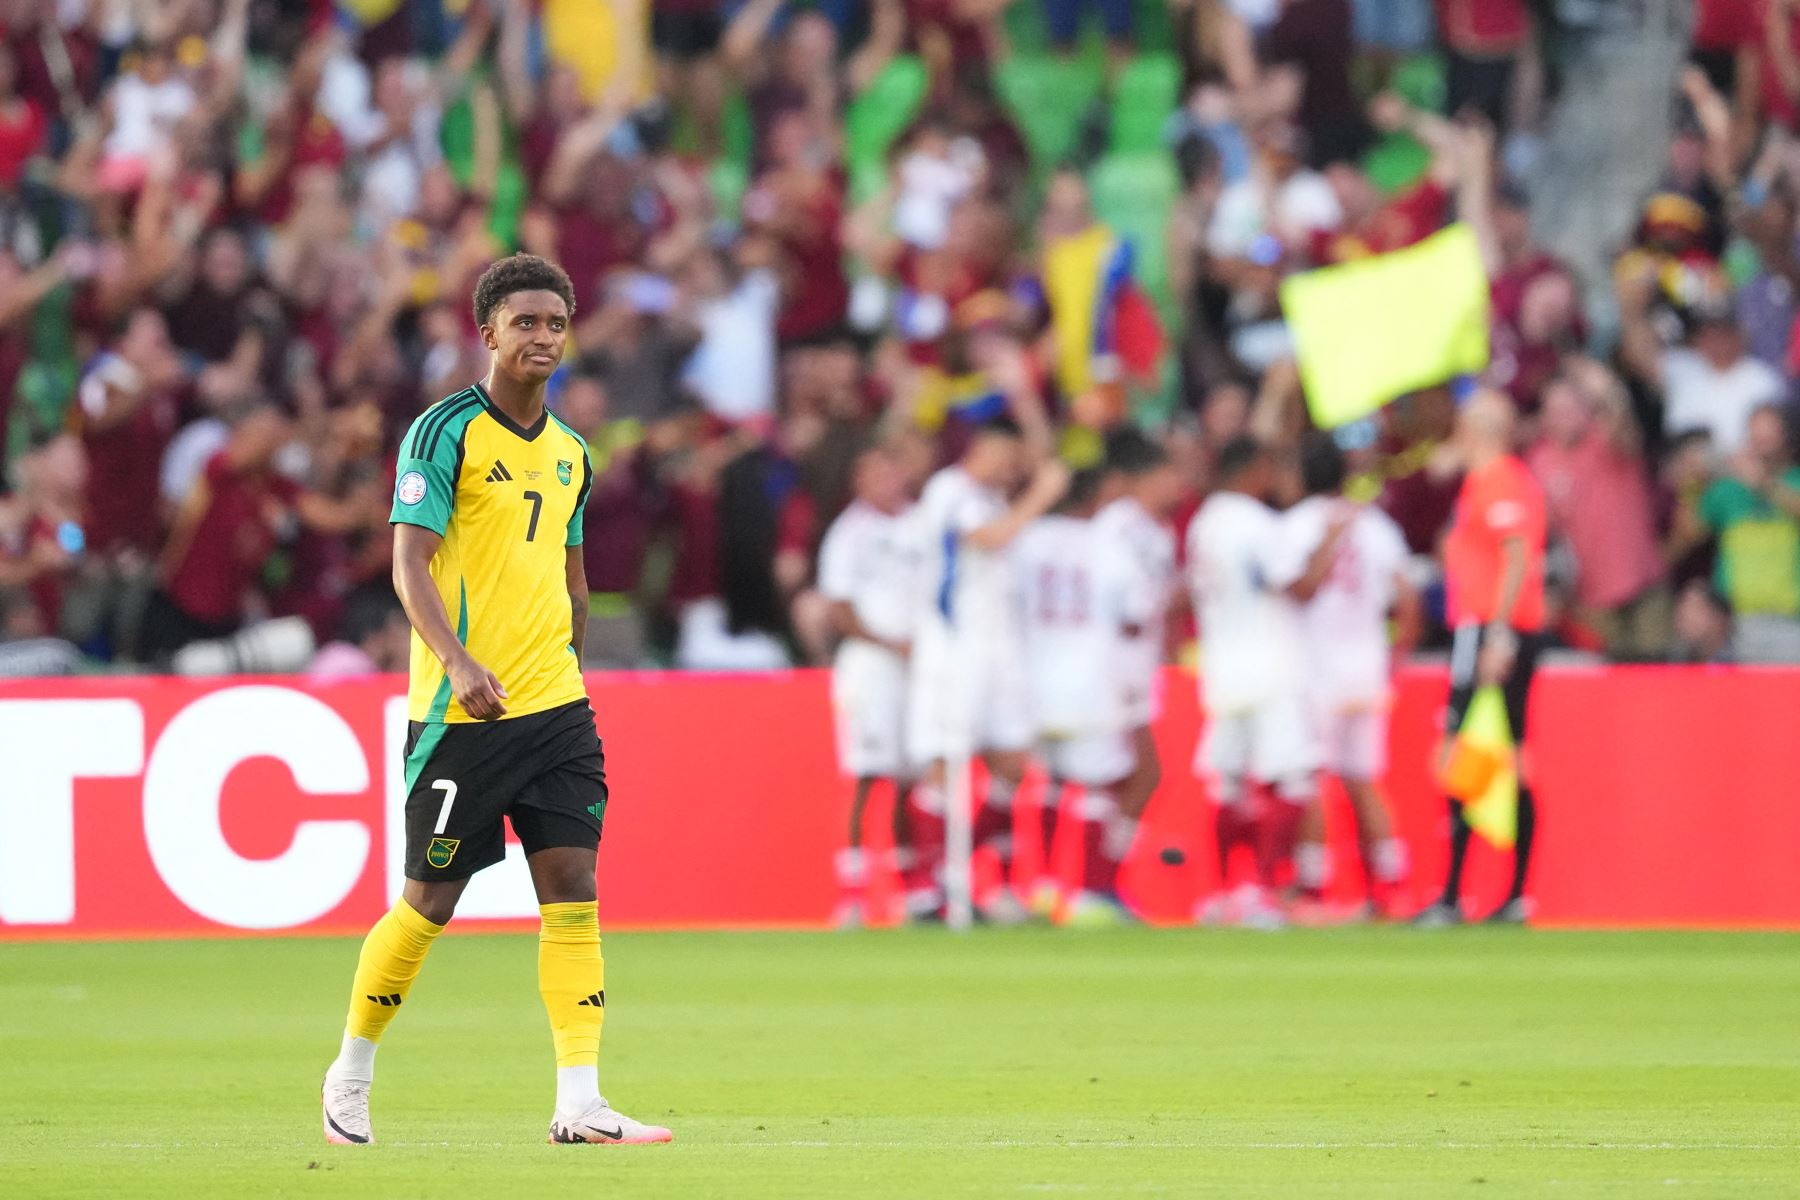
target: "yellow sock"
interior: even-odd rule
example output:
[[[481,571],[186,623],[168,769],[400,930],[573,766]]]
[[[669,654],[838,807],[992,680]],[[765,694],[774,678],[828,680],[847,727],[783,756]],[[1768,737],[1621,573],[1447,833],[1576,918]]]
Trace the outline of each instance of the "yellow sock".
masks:
[[[540,990],[550,1022],[558,1068],[597,1067],[604,1010],[604,970],[597,921],[597,904],[592,901],[542,905],[539,956]]]
[[[377,1043],[412,986],[428,950],[443,926],[431,923],[403,899],[398,899],[390,910],[371,929],[362,947],[355,974],[346,1030],[349,1035]]]

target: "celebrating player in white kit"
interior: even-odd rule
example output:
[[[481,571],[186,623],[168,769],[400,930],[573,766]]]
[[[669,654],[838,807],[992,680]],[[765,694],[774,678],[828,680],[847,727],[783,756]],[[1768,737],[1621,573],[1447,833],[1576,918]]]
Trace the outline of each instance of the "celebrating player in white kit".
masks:
[[[918,606],[922,555],[905,516],[908,500],[903,468],[890,451],[880,447],[865,451],[855,463],[854,500],[829,528],[820,549],[819,590],[830,601],[833,630],[840,639],[833,664],[832,689],[840,770],[855,782],[846,847],[837,854],[836,870],[842,895],[838,918],[839,925],[860,925],[865,917],[865,891],[872,864],[864,849],[863,818],[871,792],[882,781],[893,784],[896,866],[906,870],[910,853],[904,838],[905,798],[912,781],[905,738],[908,662]]]
[[[1194,768],[1214,786],[1221,887],[1228,881],[1229,859],[1239,845],[1253,849],[1259,882],[1203,901],[1198,916],[1206,921],[1234,918],[1255,926],[1277,926],[1283,919],[1273,894],[1279,868],[1290,858],[1301,818],[1315,800],[1318,753],[1303,692],[1299,613],[1288,589],[1319,573],[1343,528],[1335,524],[1310,561],[1294,562],[1283,552],[1279,518],[1266,501],[1274,489],[1276,464],[1268,450],[1250,437],[1238,437],[1222,447],[1218,463],[1220,487],[1197,512],[1187,531],[1188,569],[1201,636],[1201,688],[1207,724]],[[1260,814],[1252,788],[1257,782],[1267,786],[1274,800]]]
[[[1359,846],[1373,911],[1381,910],[1406,873],[1405,846],[1397,837],[1376,789],[1386,763],[1391,664],[1395,651],[1403,655],[1418,638],[1420,598],[1405,574],[1408,553],[1402,533],[1392,519],[1378,509],[1354,505],[1340,495],[1347,475],[1343,452],[1328,434],[1314,433],[1303,442],[1300,466],[1306,498],[1282,515],[1282,534],[1288,562],[1309,560],[1334,524],[1346,524],[1327,569],[1314,586],[1305,580],[1293,590],[1304,605],[1302,619],[1307,688],[1325,769],[1340,779],[1356,814]],[[1296,856],[1296,880],[1302,888],[1315,894],[1323,889],[1330,872],[1321,819],[1304,828]],[[1388,613],[1396,617],[1395,649],[1389,650]]]
[[[1033,891],[1033,908],[1046,916],[1055,915],[1062,902],[1050,859],[1059,802],[1066,784],[1082,788],[1083,885],[1068,908],[1068,920],[1077,924],[1105,923],[1121,915],[1115,900],[1116,862],[1123,852],[1109,853],[1108,837],[1117,838],[1118,792],[1135,765],[1122,690],[1112,685],[1131,581],[1123,569],[1125,557],[1102,546],[1093,516],[1102,475],[1096,470],[1077,474],[1060,509],[1028,526],[1015,545],[1015,562],[1023,598],[1024,647],[1039,749],[1051,782],[1042,811],[1045,867]]]
[[[1170,607],[1178,587],[1176,542],[1167,520],[1185,491],[1182,476],[1164,448],[1139,431],[1126,428],[1108,439],[1105,492],[1113,497],[1097,511],[1093,524],[1100,551],[1110,557],[1123,579],[1121,619],[1113,673],[1122,691],[1124,718],[1133,749],[1133,772],[1119,789],[1117,811],[1110,816],[1098,873],[1084,886],[1115,895],[1118,870],[1136,836],[1137,825],[1161,781],[1161,766],[1151,727],[1162,712],[1161,675],[1166,650]]]
[[[1046,457],[1016,501],[1006,499],[1029,468],[1026,442],[1017,424],[1003,417],[979,428],[958,464],[935,473],[923,491],[912,521],[925,557],[923,610],[915,630],[907,734],[914,761],[927,767],[912,804],[913,841],[920,860],[918,873],[909,882],[908,909],[920,917],[936,912],[941,902],[936,875],[942,864],[948,764],[981,755],[988,769],[988,790],[974,826],[975,843],[991,847],[1006,865],[1010,860],[1012,803],[1033,735],[1019,624],[1017,587],[1009,550],[1021,531],[1057,503],[1068,484],[1068,469]],[[990,917],[1012,918],[1021,907],[1004,886],[989,901]]]

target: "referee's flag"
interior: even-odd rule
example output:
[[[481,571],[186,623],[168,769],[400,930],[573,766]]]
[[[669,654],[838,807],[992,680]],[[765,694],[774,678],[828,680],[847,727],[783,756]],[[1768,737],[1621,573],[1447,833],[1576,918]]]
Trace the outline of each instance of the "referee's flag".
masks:
[[[1332,429],[1370,414],[1405,393],[1485,369],[1489,358],[1489,286],[1474,231],[1458,223],[1411,247],[1292,276],[1281,284],[1281,304],[1294,342],[1302,380],[1314,423]]]
[[[1447,792],[1462,804],[1465,819],[1473,830],[1498,849],[1510,850],[1516,841],[1518,785],[1516,747],[1500,687],[1488,684],[1475,691],[1454,741],[1440,782]]]

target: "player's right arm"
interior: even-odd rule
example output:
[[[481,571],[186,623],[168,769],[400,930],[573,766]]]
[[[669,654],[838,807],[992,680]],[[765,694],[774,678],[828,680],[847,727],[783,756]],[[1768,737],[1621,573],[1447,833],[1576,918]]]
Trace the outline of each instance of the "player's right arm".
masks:
[[[1041,464],[1023,494],[1003,515],[964,534],[963,539],[972,546],[983,551],[998,551],[1004,549],[1030,524],[1050,511],[1060,500],[1070,484],[1070,471],[1061,461],[1051,457]]]
[[[411,623],[423,642],[442,661],[456,700],[469,715],[479,720],[492,720],[504,715],[506,692],[494,674],[475,660],[458,640],[429,568],[443,538],[438,533],[418,525],[396,522],[393,577],[394,587]]]
[[[456,700],[468,715],[480,721],[503,717],[506,692],[492,672],[474,660],[456,634],[430,569],[453,514],[460,462],[459,433],[445,436],[441,420],[448,410],[434,407],[417,419],[404,440],[397,465],[395,497],[389,520],[395,531],[393,583],[414,631],[442,664]]]

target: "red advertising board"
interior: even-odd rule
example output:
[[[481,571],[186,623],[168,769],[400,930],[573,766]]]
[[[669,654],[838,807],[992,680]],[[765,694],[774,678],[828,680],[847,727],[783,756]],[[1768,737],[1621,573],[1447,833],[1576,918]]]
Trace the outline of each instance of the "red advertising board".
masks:
[[[0,938],[361,931],[399,889],[403,708],[398,678],[317,687],[288,678],[197,680],[115,678],[0,683]],[[1541,804],[1539,863],[1532,882],[1542,920],[1567,924],[1800,924],[1800,809],[1791,728],[1800,708],[1800,671],[1616,668],[1546,671],[1535,700],[1533,750]],[[601,913],[607,926],[818,925],[828,920],[836,897],[830,870],[849,796],[834,767],[826,676],[816,671],[773,676],[591,675],[613,792],[601,856]],[[1171,678],[1169,713],[1159,732],[1166,773],[1124,883],[1155,920],[1183,920],[1215,880],[1209,806],[1188,769],[1200,725],[1191,680]],[[1416,898],[1442,877],[1444,812],[1427,773],[1444,686],[1441,673],[1419,669],[1402,679],[1394,715],[1389,796],[1413,855]],[[479,878],[464,897],[459,924],[534,919],[536,909],[517,851]],[[1478,850],[1470,893],[1479,904],[1496,900],[1504,863]],[[1330,809],[1342,888],[1354,886],[1355,858],[1340,800]],[[1036,871],[1036,821],[1020,821],[1022,869]]]

